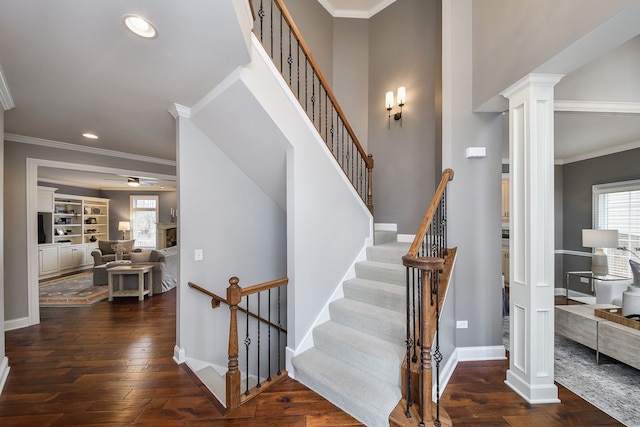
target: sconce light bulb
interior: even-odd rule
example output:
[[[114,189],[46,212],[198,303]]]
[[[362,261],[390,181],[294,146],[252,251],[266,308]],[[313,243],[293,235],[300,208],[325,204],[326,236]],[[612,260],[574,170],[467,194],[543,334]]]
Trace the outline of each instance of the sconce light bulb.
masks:
[[[397,91],[397,99],[398,105],[402,106],[405,104],[406,100],[406,88],[402,86],[403,87],[399,87]]]
[[[386,93],[385,100],[385,105],[387,110],[391,110],[394,104],[394,100],[393,91],[389,91]]]

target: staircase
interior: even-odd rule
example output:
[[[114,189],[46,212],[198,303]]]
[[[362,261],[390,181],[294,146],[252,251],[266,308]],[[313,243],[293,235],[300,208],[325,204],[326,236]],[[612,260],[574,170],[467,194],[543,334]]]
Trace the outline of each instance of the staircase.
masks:
[[[376,231],[376,246],[367,248],[367,260],[356,264],[356,277],[344,282],[344,298],[335,301],[330,304],[330,320],[313,329],[314,347],[293,358],[296,379],[318,393],[368,426],[389,426],[389,415],[401,398],[401,365],[406,352],[404,338],[406,333],[405,308],[406,269],[402,264],[402,256],[407,253],[411,244],[397,242],[397,233],[388,231]]]

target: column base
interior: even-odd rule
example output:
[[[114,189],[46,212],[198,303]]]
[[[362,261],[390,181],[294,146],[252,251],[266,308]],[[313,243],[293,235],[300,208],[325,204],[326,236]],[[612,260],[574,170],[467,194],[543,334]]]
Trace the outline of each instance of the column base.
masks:
[[[527,401],[532,404],[553,403],[559,403],[558,392],[557,386],[554,384],[532,385],[528,383],[515,372],[510,369],[507,372],[507,377],[504,383],[507,385]]]

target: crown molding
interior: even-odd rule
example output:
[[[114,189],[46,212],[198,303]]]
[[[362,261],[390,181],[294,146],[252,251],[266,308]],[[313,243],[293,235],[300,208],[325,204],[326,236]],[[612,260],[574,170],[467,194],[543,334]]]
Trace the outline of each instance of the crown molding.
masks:
[[[192,117],[191,116],[191,108],[184,106],[180,104],[174,103],[168,110],[171,115],[176,119],[179,117],[188,118]]]
[[[579,156],[570,157],[562,159],[556,159],[555,162],[556,165],[564,165],[570,163],[586,160],[603,156],[617,153],[634,149],[640,148],[640,141],[636,141],[630,143],[606,148],[578,155]]]
[[[61,142],[13,134],[5,133],[5,141],[12,141],[12,142],[29,144],[65,150],[75,151],[99,155],[126,159],[169,166],[176,166],[176,161],[128,153],[105,149]]]
[[[570,112],[593,113],[620,114],[640,114],[640,102],[625,102],[603,101],[591,101],[569,100],[556,100],[554,103],[554,112]]]
[[[345,18],[368,19],[395,2],[397,0],[383,0],[377,1],[370,9],[341,8],[337,8],[333,6],[330,0],[317,0],[334,18]]]
[[[0,66],[0,106],[5,110],[9,110],[15,107],[15,105],[12,97],[3,71]]]

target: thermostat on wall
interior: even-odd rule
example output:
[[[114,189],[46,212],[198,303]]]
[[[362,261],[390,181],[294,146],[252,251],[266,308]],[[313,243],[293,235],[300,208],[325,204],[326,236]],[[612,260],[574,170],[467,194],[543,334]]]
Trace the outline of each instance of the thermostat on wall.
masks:
[[[486,147],[467,147],[466,150],[466,157],[469,158],[482,158],[486,157]]]

